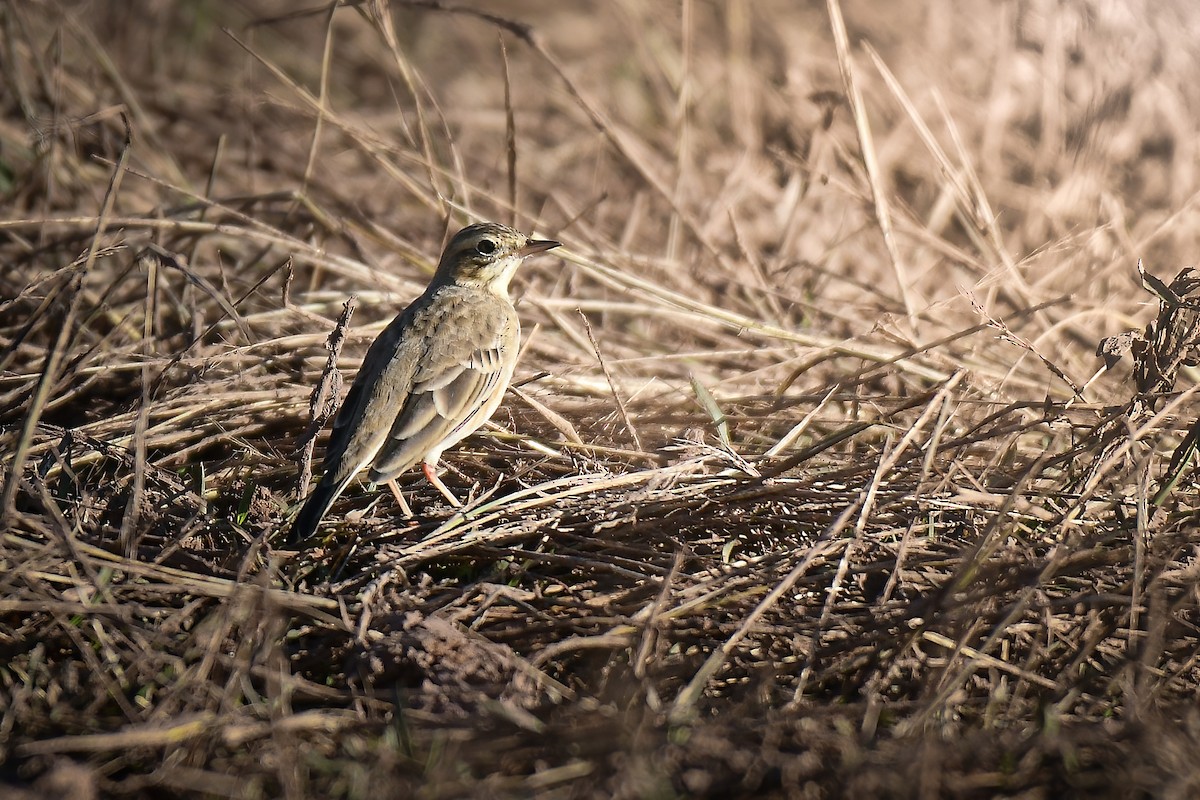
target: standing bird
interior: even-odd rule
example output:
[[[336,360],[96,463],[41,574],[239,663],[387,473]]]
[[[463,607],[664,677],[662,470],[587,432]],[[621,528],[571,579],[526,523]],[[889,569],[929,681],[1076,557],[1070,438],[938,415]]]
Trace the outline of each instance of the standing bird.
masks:
[[[289,530],[288,541],[297,542],[313,535],[326,512],[357,472],[370,465],[369,480],[390,485],[399,498],[394,479],[421,460],[425,477],[455,506],[459,503],[434,472],[440,455],[483,425],[499,406],[515,368],[520,332],[519,320],[508,294],[509,281],[524,258],[560,246],[558,241],[532,239],[501,224],[485,223],[465,227],[448,243],[429,286],[373,342],[346,398],[335,417],[323,465],[323,477],[309,495]]]

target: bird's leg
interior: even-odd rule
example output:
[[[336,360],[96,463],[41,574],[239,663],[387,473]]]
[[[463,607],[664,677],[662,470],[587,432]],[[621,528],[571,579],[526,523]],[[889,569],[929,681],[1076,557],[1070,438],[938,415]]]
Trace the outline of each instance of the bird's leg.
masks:
[[[461,503],[444,484],[437,475],[434,466],[427,462],[422,463],[422,471],[426,478],[446,499],[453,508],[461,508]]]
[[[401,510],[405,517],[411,519],[414,515],[407,503],[398,485],[394,479],[387,480],[387,484]]]

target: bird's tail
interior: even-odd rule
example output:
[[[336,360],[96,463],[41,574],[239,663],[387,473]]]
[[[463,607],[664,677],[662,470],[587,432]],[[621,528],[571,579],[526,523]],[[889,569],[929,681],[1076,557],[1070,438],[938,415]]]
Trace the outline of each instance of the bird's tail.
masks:
[[[306,540],[315,534],[320,523],[332,504],[342,492],[348,482],[329,483],[322,479],[309,495],[293,521],[285,538],[286,543],[293,544]]]

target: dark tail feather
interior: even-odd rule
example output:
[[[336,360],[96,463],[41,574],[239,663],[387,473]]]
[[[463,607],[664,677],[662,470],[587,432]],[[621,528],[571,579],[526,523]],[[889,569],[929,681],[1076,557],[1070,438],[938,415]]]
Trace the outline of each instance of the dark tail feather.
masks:
[[[306,540],[315,534],[321,521],[333,503],[344,489],[345,483],[339,485],[327,484],[323,479],[309,495],[304,504],[292,523],[285,540],[286,543],[293,544]]]

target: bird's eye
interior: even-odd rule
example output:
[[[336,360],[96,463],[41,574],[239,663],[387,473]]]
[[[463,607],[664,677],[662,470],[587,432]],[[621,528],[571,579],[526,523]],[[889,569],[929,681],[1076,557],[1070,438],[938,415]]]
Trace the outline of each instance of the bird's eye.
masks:
[[[487,256],[492,254],[496,251],[497,247],[496,243],[489,239],[481,239],[476,246],[476,251],[481,255]]]

